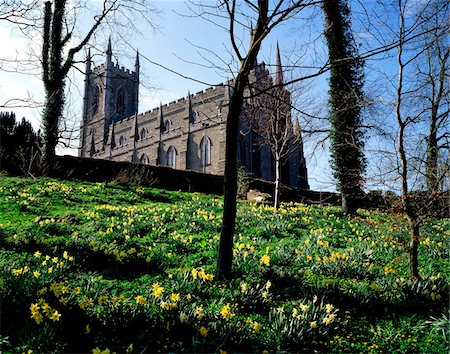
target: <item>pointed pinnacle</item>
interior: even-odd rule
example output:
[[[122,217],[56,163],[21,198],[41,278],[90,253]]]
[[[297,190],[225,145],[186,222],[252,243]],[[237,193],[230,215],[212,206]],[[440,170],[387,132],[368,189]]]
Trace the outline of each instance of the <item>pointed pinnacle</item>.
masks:
[[[135,67],[140,67],[139,55],[139,51],[138,48],[136,52]]]
[[[275,66],[276,66],[275,80],[275,84],[277,85],[281,85],[284,83],[283,74],[280,57],[280,54],[278,42],[277,40],[276,49],[276,62]]]
[[[108,41],[107,49],[106,54],[108,55],[112,55],[112,49],[111,40],[111,36],[109,36]]]

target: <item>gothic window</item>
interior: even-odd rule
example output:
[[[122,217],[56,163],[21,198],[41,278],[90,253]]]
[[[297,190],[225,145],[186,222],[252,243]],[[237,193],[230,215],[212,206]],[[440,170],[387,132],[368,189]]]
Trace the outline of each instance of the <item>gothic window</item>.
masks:
[[[145,128],[142,128],[141,132],[140,133],[140,139],[143,140],[147,137],[147,134]]]
[[[218,115],[221,115],[222,113],[222,107],[221,103],[218,107]]]
[[[202,139],[200,146],[201,160],[202,166],[206,166],[211,164],[211,142],[209,138],[205,136]]]
[[[170,132],[168,131],[172,130],[172,124],[170,120],[166,120],[164,124],[164,132]]]
[[[167,166],[172,168],[176,168],[176,151],[174,147],[172,146],[170,146],[167,152]]]
[[[149,159],[147,155],[146,154],[142,154],[141,158],[140,159],[140,163],[143,164],[149,164]]]
[[[117,92],[116,101],[116,112],[121,115],[124,115],[125,113],[125,91],[123,87],[120,87]]]
[[[121,135],[119,139],[119,146],[121,146],[125,145],[125,139],[123,135]]]
[[[94,88],[93,91],[93,95],[92,110],[94,116],[98,111],[99,107],[100,95],[100,87],[97,83]]]
[[[198,120],[199,116],[199,112],[197,111],[193,111],[192,114],[192,122],[194,123]]]

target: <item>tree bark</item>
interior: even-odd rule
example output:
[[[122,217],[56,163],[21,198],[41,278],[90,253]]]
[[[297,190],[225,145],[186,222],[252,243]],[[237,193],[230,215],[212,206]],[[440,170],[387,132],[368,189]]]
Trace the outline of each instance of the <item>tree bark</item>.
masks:
[[[438,173],[438,142],[437,137],[436,120],[432,118],[430,121],[430,125],[429,134],[427,138],[427,147],[426,170],[426,180],[427,188],[428,192],[432,192],[438,190],[438,180],[439,182]]]
[[[274,203],[274,207],[278,209],[280,205],[280,200],[281,184],[280,186],[281,178],[281,164],[280,159],[278,155],[275,155],[275,184]]]
[[[409,256],[410,260],[409,264],[411,277],[415,278],[419,278],[418,265],[418,248],[420,236],[419,229],[419,225],[415,219],[408,216],[408,220],[410,231],[410,235]]]

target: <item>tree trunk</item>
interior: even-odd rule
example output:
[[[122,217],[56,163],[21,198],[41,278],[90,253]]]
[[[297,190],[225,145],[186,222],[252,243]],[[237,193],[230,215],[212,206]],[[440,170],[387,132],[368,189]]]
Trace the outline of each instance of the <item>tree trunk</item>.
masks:
[[[427,188],[428,192],[432,192],[438,190],[438,180],[439,182],[438,173],[438,162],[437,164],[438,156],[438,145],[436,123],[436,118],[435,118],[437,114],[433,112],[430,122],[430,126],[429,135],[427,139],[427,147],[426,170],[426,180]]]
[[[58,143],[59,128],[59,117],[61,116],[64,103],[64,83],[59,81],[59,84],[53,84],[51,89],[47,93],[47,100],[45,110],[43,114],[43,121],[45,134],[44,139],[43,164],[43,174],[50,174],[54,168],[55,162],[55,150]]]
[[[418,248],[420,236],[419,231],[419,225],[417,221],[416,221],[414,217],[408,216],[408,220],[410,231],[410,245],[409,249],[410,267],[410,274],[412,278],[419,278],[418,267]]]
[[[224,204],[221,234],[218,254],[217,267],[217,277],[219,280],[230,279],[232,271],[233,245],[233,238],[235,227],[237,190],[237,148],[239,120],[243,102],[243,95],[246,81],[247,73],[241,70],[235,80],[233,92],[230,98],[230,104],[227,118],[226,137],[226,155],[224,179]]]
[[[280,198],[281,186],[280,181],[281,183],[281,164],[279,156],[276,153],[275,158],[275,184],[274,203],[274,207],[278,209],[280,205]]]

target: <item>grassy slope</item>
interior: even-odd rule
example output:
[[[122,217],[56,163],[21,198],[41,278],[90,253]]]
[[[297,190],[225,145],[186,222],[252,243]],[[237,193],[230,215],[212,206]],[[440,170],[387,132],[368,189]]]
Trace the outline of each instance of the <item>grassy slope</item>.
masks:
[[[449,242],[449,220],[431,221],[422,227],[423,236],[419,251],[420,281],[408,281],[407,234],[405,221],[399,216],[363,211],[354,219],[342,218],[336,209],[285,203],[278,212],[266,206],[243,202],[239,204],[234,264],[235,278],[229,284],[212,281],[221,222],[221,198],[206,195],[171,192],[148,188],[39,179],[34,180],[2,178],[0,182],[0,293],[2,300],[2,327],[0,339],[8,350],[23,350],[85,352],[96,348],[120,351],[216,351],[220,349],[231,351],[313,351],[446,351],[449,336],[440,330],[448,328]]]

